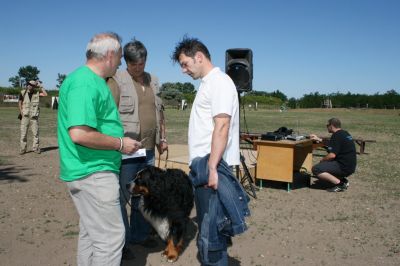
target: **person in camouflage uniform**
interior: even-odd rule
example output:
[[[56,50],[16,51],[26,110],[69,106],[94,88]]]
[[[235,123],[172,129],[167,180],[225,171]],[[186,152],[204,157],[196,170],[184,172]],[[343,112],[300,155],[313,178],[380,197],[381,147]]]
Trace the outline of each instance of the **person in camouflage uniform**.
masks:
[[[26,89],[22,90],[19,99],[19,108],[21,116],[21,125],[20,129],[21,133],[20,140],[20,155],[26,153],[27,143],[27,133],[30,125],[33,137],[32,150],[36,153],[40,154],[41,151],[39,145],[39,122],[38,124],[40,110],[39,105],[39,100],[40,96],[47,96],[47,92],[42,86],[40,82],[31,80],[26,85]]]

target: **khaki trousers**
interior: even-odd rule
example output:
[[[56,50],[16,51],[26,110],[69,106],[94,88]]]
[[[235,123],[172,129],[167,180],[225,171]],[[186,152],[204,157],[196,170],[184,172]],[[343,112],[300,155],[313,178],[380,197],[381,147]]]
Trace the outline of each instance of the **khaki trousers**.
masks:
[[[80,229],[78,243],[78,255],[77,253],[78,266],[120,266],[122,255],[122,251],[125,241],[125,229],[122,217],[120,204],[119,179],[117,174],[110,172],[97,172],[82,179],[67,183],[72,198],[80,217],[79,225]]]
[[[28,128],[31,127],[31,129],[33,137],[32,144],[32,148],[34,151],[39,149],[39,128],[38,117],[34,118],[30,118],[29,116],[22,116],[20,130],[21,134],[20,139],[20,150],[22,151],[26,151],[27,147],[27,138]]]

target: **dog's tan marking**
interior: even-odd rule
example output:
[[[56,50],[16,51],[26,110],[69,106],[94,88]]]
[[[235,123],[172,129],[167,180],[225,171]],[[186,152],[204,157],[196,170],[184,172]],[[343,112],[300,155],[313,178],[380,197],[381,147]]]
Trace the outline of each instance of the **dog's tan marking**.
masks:
[[[178,258],[178,251],[175,246],[172,238],[169,238],[167,241],[167,246],[165,250],[164,251],[163,255],[166,256],[169,262],[175,262]]]
[[[147,187],[136,185],[133,189],[134,194],[140,194],[144,195],[144,196],[149,194],[149,191]]]

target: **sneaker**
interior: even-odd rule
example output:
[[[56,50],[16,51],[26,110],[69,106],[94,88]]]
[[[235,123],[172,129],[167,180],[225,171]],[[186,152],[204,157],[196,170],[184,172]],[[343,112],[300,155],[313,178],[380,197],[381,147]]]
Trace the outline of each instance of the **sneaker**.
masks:
[[[26,150],[20,150],[19,155],[22,155],[26,153]]]
[[[128,247],[124,247],[122,253],[122,260],[131,260],[135,259],[135,255],[134,254]]]
[[[339,184],[331,188],[327,189],[328,192],[342,192],[346,190],[347,188],[346,184],[344,182],[343,184]]]
[[[346,188],[346,190],[349,186],[349,181],[345,176],[342,180]]]

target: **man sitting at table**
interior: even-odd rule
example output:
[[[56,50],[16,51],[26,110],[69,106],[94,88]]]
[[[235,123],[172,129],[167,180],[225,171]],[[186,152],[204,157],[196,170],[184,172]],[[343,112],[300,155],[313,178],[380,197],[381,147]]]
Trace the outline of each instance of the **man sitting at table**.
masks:
[[[320,163],[316,164],[312,169],[313,174],[318,178],[334,184],[335,186],[326,190],[330,192],[340,192],[344,191],[348,188],[349,184],[347,177],[355,172],[356,164],[356,151],[354,142],[352,136],[346,131],[342,129],[340,120],[336,118],[330,118],[326,126],[329,133],[332,133],[328,146],[328,154],[321,159]],[[312,133],[309,138],[317,142],[322,142],[322,139]]]

